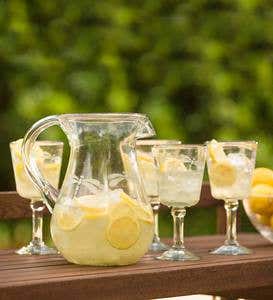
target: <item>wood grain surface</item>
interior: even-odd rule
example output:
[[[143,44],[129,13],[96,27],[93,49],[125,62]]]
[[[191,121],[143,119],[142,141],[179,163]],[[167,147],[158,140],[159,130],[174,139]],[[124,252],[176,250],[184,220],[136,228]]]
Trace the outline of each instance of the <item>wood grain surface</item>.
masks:
[[[30,200],[20,197],[17,192],[11,191],[7,191],[9,192],[0,192],[0,219],[13,219],[30,218],[32,214],[30,206]],[[45,215],[50,213],[49,212],[45,207],[44,213]]]
[[[15,254],[10,250],[0,250],[0,300],[30,299],[47,300],[58,300],[63,299],[68,300],[77,299],[81,300],[98,299],[147,299],[194,294],[210,294],[226,296],[242,296],[253,299],[273,299],[273,246],[257,234],[243,234],[238,236],[241,243],[253,249],[253,254],[238,257],[234,256],[227,256],[209,255],[209,250],[223,243],[225,236],[209,236],[186,238],[186,246],[201,257],[201,261],[189,262],[171,262],[154,260],[154,254],[148,253],[135,265],[120,267],[99,267],[81,266],[68,263],[60,255],[48,256],[20,256]]]

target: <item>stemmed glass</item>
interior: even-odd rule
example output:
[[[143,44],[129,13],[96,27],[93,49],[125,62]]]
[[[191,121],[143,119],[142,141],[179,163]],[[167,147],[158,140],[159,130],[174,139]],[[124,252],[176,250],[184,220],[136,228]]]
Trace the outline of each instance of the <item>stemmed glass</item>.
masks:
[[[212,196],[216,199],[221,199],[225,201],[225,206],[227,220],[226,231],[226,239],[224,245],[210,252],[213,254],[232,255],[239,255],[251,253],[251,250],[240,245],[237,240],[236,218],[239,201],[247,198],[250,192],[251,182],[253,172],[255,165],[257,144],[255,141],[223,142],[219,143],[213,139],[211,142],[207,142],[207,163]]]
[[[162,260],[182,261],[189,260],[198,260],[199,257],[187,250],[184,245],[184,219],[186,212],[186,208],[197,204],[199,200],[202,184],[206,154],[206,148],[202,145],[186,145],[162,145],[153,147],[153,152],[155,156],[158,168],[159,180],[158,179],[159,189],[159,194],[160,202],[171,208],[171,212],[173,219],[173,246],[156,259]]]
[[[36,254],[37,255],[54,254],[58,252],[54,249],[49,247],[43,242],[42,227],[43,229],[43,211],[45,207],[41,193],[36,188],[25,171],[21,153],[22,139],[10,143],[10,147],[12,159],[14,173],[16,184],[16,189],[19,195],[30,200],[30,204],[32,211],[32,240],[28,245],[21,248],[16,251],[17,254],[26,255]],[[63,143],[56,141],[37,141],[34,148],[33,153],[40,171],[55,188],[58,188],[61,167],[63,148]]]
[[[141,174],[143,181],[145,191],[148,197],[152,207],[154,220],[154,235],[150,250],[155,252],[160,251],[166,251],[169,247],[160,241],[158,223],[158,215],[160,206],[160,202],[159,198],[158,193],[157,172],[155,162],[152,151],[152,147],[155,145],[170,145],[181,144],[181,142],[177,140],[167,140],[152,139],[148,140],[137,140],[136,145],[138,163]]]

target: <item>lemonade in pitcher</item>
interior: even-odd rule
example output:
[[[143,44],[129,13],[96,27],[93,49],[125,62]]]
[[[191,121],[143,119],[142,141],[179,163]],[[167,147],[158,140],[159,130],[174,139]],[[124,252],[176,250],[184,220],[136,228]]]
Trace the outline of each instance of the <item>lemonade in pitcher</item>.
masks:
[[[124,265],[136,262],[140,257],[144,255],[151,242],[153,234],[153,219],[150,207],[142,205],[129,196],[120,189],[113,190],[115,191],[104,192],[94,195],[88,195],[76,198],[71,206],[67,200],[68,205],[56,205],[52,218],[52,222],[51,231],[53,239],[58,249],[68,261],[79,264],[102,265]]]

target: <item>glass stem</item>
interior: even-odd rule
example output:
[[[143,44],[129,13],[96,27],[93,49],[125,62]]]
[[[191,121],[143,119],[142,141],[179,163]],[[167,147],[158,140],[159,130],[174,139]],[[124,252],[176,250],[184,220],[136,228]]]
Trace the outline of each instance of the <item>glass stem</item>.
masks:
[[[45,207],[45,206],[42,200],[32,199],[31,201],[32,217],[32,242],[33,246],[38,247],[42,246],[43,244],[43,211]]]
[[[151,203],[152,208],[153,212],[154,224],[154,232],[153,243],[158,243],[160,240],[159,236],[158,219],[158,215],[159,211],[160,203]]]
[[[225,202],[224,208],[225,206],[227,220],[226,227],[226,239],[225,244],[228,245],[238,245],[237,238],[237,228],[236,226],[237,212],[239,204],[238,201],[228,201],[230,202]]]
[[[184,208],[178,208],[174,207],[171,209],[171,213],[173,218],[173,244],[172,248],[177,249],[184,249],[184,218],[186,213],[186,209]]]

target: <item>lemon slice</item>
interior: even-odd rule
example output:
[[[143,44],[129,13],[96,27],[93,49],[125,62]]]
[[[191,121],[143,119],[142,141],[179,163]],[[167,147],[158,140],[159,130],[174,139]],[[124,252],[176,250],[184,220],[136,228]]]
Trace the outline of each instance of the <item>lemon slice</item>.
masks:
[[[153,223],[153,216],[151,210],[143,205],[140,204],[135,200],[125,193],[123,191],[120,196],[120,198],[128,204],[135,212],[138,218],[143,221],[150,223]]]
[[[59,205],[54,208],[54,214],[56,218],[57,225],[63,230],[66,231],[70,231],[76,228],[81,222],[83,218],[83,214],[82,213],[77,207],[63,206]]]
[[[144,178],[144,180],[152,180],[149,178],[154,178],[156,175],[156,169],[154,160],[152,156],[146,153],[137,151],[139,152],[138,153],[137,157],[138,159],[138,164],[142,174]]]
[[[29,179],[26,177],[26,173],[25,172],[23,163],[20,161],[21,162],[17,162],[15,165],[15,173],[18,177],[19,179],[23,181]]]
[[[124,201],[128,204],[134,206],[132,207],[138,206],[138,202],[129,196],[129,195],[122,191],[120,195],[120,199]]]
[[[139,238],[140,234],[140,227],[138,221],[133,218],[129,216],[125,216],[112,220],[114,221],[111,221],[107,229],[107,239],[111,245],[115,248],[122,250],[128,249],[129,248],[134,245]]]
[[[209,156],[213,162],[216,162],[226,160],[226,155],[221,144],[219,144],[214,138],[208,145],[208,152]]]
[[[121,249],[127,249],[131,247],[138,240],[140,233],[140,227],[138,219],[137,210],[138,203],[128,195],[121,191],[120,196],[120,201],[112,206],[109,210],[110,222],[106,232],[107,238],[109,242],[114,248]]]
[[[148,223],[153,224],[154,220],[153,222],[153,215],[151,210],[147,207],[142,206],[138,206],[136,211],[137,213],[138,218],[143,221]]]
[[[124,216],[128,216],[132,218],[137,218],[135,209],[131,206],[133,205],[129,203],[125,200],[121,199],[119,202],[111,207],[110,210],[109,214],[111,219],[116,219]]]
[[[137,157],[139,161],[143,162],[150,163],[154,164],[154,159],[152,155],[150,155],[147,153],[141,151],[137,151]]]
[[[88,195],[86,196],[82,196],[78,198],[75,199],[77,206],[81,208],[84,214],[84,217],[88,219],[94,219],[102,216],[106,214],[107,210],[106,202],[103,202],[103,201],[100,196],[92,195]]]
[[[169,172],[173,170],[182,171],[186,171],[187,169],[184,164],[182,160],[175,158],[168,158],[161,164],[160,165],[160,171],[163,172]]]
[[[228,160],[224,160],[220,162],[214,162],[211,164],[209,174],[210,172],[210,179],[212,183],[216,186],[221,187],[231,186],[236,180],[237,176],[237,173],[235,168]]]
[[[84,217],[88,219],[96,219],[96,218],[104,216],[106,213],[106,209],[101,208],[91,207],[81,206],[83,207],[81,207],[84,213]]]
[[[24,139],[19,139],[15,141],[14,144],[13,150],[16,158],[19,160],[23,159],[22,158],[21,151],[23,140]]]
[[[235,167],[231,164],[226,155],[221,144],[219,144],[216,140],[212,140],[208,145],[208,152],[209,156],[211,159],[211,165],[209,168],[209,173],[211,182],[216,186],[221,187],[231,186],[236,180],[237,176],[237,172]]]
[[[51,163],[44,163],[41,167],[41,169],[45,169],[44,173],[45,172],[49,172],[47,171],[56,172],[60,169],[60,163],[57,163],[53,162]]]

